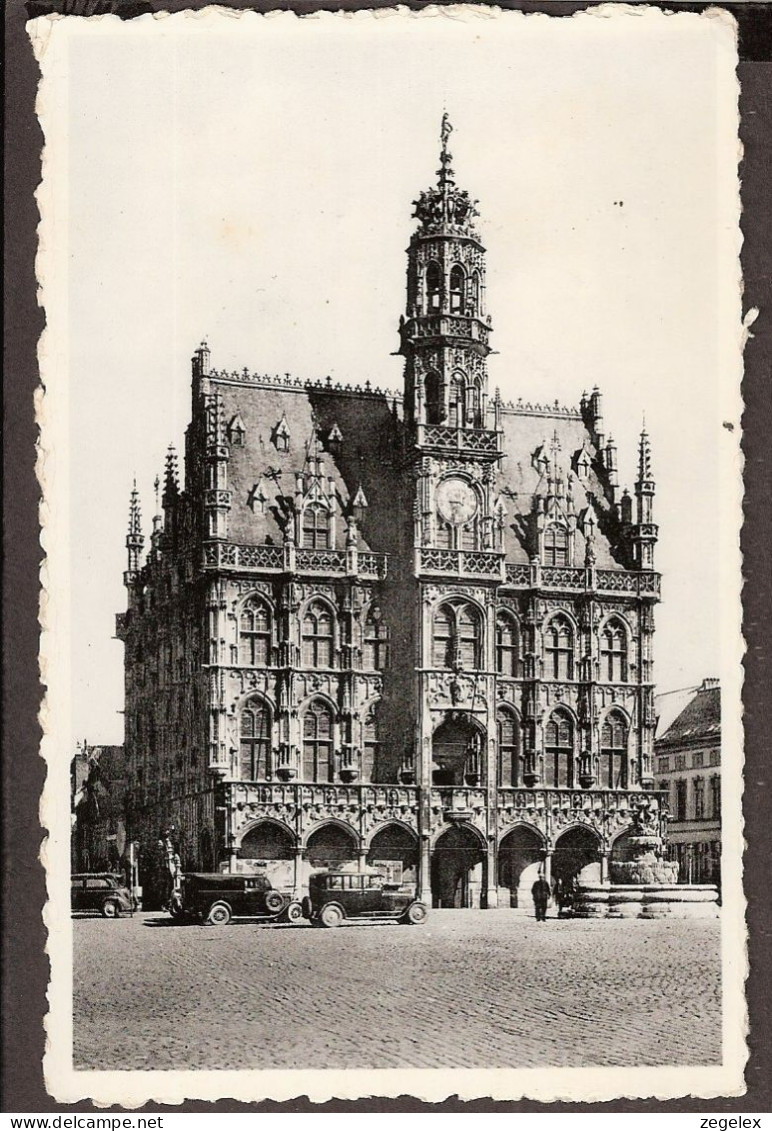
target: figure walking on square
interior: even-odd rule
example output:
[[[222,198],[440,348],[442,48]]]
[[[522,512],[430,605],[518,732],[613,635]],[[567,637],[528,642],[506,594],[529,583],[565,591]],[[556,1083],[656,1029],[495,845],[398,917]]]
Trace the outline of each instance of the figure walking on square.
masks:
[[[534,902],[536,921],[546,921],[546,916],[548,903],[551,893],[550,886],[544,876],[540,875],[531,888]]]

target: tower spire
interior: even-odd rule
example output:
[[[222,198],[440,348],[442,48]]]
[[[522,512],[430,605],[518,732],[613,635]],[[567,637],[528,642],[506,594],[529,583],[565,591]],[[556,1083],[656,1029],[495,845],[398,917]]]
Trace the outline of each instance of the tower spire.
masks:
[[[644,422],[639,441],[639,457],[638,476],[635,486],[637,509],[637,524],[632,535],[637,567],[641,569],[653,569],[653,554],[659,531],[653,520],[653,501],[655,493],[655,484],[652,473],[651,446]]]
[[[135,477],[130,497],[129,517],[126,541],[127,557],[127,572],[124,576],[125,583],[128,585],[140,568],[140,561],[144,540],[141,528],[141,510],[138,490]]]

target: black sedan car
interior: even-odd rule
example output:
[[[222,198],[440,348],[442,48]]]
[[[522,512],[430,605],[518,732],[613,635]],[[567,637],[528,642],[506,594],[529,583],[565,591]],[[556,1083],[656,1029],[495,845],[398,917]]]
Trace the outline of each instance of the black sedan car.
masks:
[[[227,925],[234,916],[269,921],[297,922],[302,916],[301,905],[288,893],[274,889],[266,876],[231,873],[185,873],[180,888],[173,896],[170,912],[174,918],[200,921],[209,925]]]
[[[71,875],[71,910],[80,912],[89,911],[97,912],[106,918],[116,918],[122,913],[134,911],[134,901],[122,875],[110,873],[82,873]]]
[[[331,871],[312,874],[309,884],[309,896],[303,899],[302,913],[312,924],[332,928],[340,925],[345,921],[393,921],[416,925],[424,922],[428,913],[426,905],[416,899],[413,890],[387,884],[383,876],[375,871]]]

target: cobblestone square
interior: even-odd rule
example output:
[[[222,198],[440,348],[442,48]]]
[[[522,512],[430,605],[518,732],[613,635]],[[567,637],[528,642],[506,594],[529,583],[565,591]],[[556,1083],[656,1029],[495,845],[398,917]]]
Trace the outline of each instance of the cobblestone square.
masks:
[[[165,915],[144,913],[116,921],[88,918],[74,920],[74,1067],[107,1070],[444,1067],[631,1066],[720,1063],[721,1055],[719,921],[536,920],[507,911],[434,911],[423,927],[365,925],[330,930],[238,922],[228,927],[174,926]]]

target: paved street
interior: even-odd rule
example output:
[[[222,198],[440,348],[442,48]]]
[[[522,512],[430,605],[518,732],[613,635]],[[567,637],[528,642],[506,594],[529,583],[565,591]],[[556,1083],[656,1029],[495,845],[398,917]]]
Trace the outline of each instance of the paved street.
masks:
[[[707,1064],[720,1062],[719,921],[547,921],[544,925],[511,912],[435,911],[424,926],[351,926],[333,930],[237,923],[228,927],[175,926],[163,915],[143,913],[113,922],[91,917],[75,920],[74,1039],[75,1067],[108,1069],[261,1068],[527,1067],[535,1066]]]

